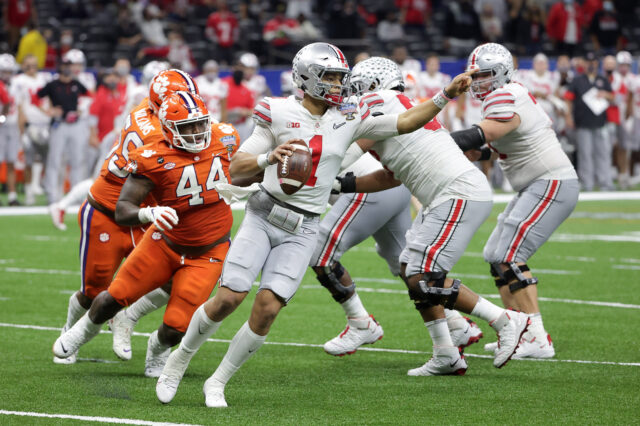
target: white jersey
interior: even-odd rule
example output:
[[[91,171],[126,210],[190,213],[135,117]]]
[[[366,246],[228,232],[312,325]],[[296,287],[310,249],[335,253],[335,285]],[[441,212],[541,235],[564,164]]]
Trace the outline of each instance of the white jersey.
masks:
[[[559,84],[559,77],[557,73],[548,71],[541,75],[538,75],[535,71],[530,71],[521,82],[526,86],[531,93],[540,93],[544,94],[546,98],[537,97],[537,100],[546,113],[551,117],[555,117],[555,111],[551,98],[554,96]]]
[[[465,127],[467,127],[482,120],[482,101],[475,98],[469,93],[467,92],[465,99],[464,113],[463,118]]]
[[[552,127],[552,121],[536,100],[523,85],[516,83],[508,83],[487,96],[482,105],[482,113],[483,119],[491,119],[501,121],[509,121],[517,113],[521,121],[519,127],[501,138],[488,144],[491,149],[499,154],[499,163],[514,190],[519,191],[538,179],[576,179],[577,175],[569,159],[563,151]]]
[[[491,201],[491,191],[484,176],[465,156],[438,119],[434,119],[422,128],[412,133],[396,136],[375,143],[370,151],[386,167],[393,173],[396,179],[400,180],[423,205],[433,207],[449,198],[462,198],[472,200]],[[380,112],[386,115],[402,113],[413,106],[413,102],[401,92],[390,90],[384,90],[363,96],[362,101],[368,104],[373,114]],[[478,184],[456,180],[465,173],[472,173]]]
[[[26,74],[20,74],[15,76],[12,80],[11,85],[13,88],[11,93],[14,93],[16,105],[21,107],[26,117],[27,122],[33,124],[48,124],[51,118],[38,107],[42,101],[37,95],[37,91],[46,85],[51,79],[51,73],[39,72],[33,77]]]
[[[363,176],[367,174],[371,173],[383,168],[382,164],[369,153],[367,152],[346,168],[341,171],[339,175],[343,176],[347,173],[352,173],[356,176]]]
[[[267,191],[275,197],[291,205],[310,212],[320,214],[325,211],[334,180],[340,169],[342,160],[348,147],[353,141],[363,138],[378,140],[397,135],[397,116],[379,117],[372,117],[366,104],[357,105],[355,97],[341,107],[331,107],[321,116],[312,115],[294,95],[287,98],[265,98],[259,102],[254,111],[254,119],[257,125],[252,135],[240,146],[239,151],[254,154],[264,153],[292,139],[302,139],[308,146],[312,154],[312,171],[308,182],[293,195],[285,195],[281,188],[277,176],[277,165],[268,166],[265,170],[265,174],[262,184]]]
[[[88,118],[90,114],[89,115],[89,110],[91,105],[93,101],[92,97],[95,92],[97,83],[94,74],[90,72],[83,71],[74,77],[86,88],[88,92],[86,96],[82,96],[78,98],[78,113],[81,118]]]
[[[408,58],[401,64],[397,64],[399,69],[404,72],[412,72],[418,74],[422,71],[422,65],[420,61],[416,59],[412,58]]]
[[[433,76],[426,72],[421,72],[419,75],[419,81],[420,93],[419,97],[431,99],[435,95],[449,84],[451,80],[451,76],[440,72],[436,72]]]
[[[268,86],[266,82],[266,78],[259,74],[254,74],[251,78],[243,82],[246,86],[252,93],[255,99],[257,100],[267,96],[268,92]]]
[[[215,120],[220,121],[221,117],[221,110],[220,101],[228,97],[228,85],[224,83],[221,79],[217,78],[211,82],[204,74],[195,78],[199,91],[200,96],[203,98],[211,115]]]
[[[632,103],[633,113],[632,115],[635,119],[640,120],[640,74],[634,75],[630,78],[627,79],[628,83],[628,88],[632,96]]]

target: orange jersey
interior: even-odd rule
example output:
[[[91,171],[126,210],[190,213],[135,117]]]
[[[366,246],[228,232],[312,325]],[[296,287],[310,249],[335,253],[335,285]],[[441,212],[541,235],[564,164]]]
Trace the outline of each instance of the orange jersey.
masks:
[[[230,207],[219,195],[214,188],[215,183],[230,181],[229,168],[231,157],[236,150],[239,135],[233,126],[223,123],[212,124],[211,145],[199,153],[192,153],[176,148],[168,142],[164,140],[148,144],[129,153],[129,163],[126,169],[134,175],[143,176],[151,180],[155,185],[151,193],[158,205],[173,207],[176,211],[180,222],[173,229],[165,231],[165,235],[175,243],[188,246],[204,246],[216,241],[230,231],[233,219]]]
[[[115,207],[123,185],[129,173],[125,170],[131,151],[142,146],[164,140],[159,120],[149,107],[148,98],[144,98],[128,115],[119,139],[110,152],[108,157],[104,162],[99,176],[95,181],[90,189],[90,195],[101,205],[115,212]]]

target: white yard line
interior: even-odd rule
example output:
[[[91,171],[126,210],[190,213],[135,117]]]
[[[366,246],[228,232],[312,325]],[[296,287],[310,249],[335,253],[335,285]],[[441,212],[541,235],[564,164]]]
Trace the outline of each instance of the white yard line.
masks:
[[[613,265],[612,267],[613,269],[632,270],[640,270],[640,265]]]
[[[633,366],[640,367],[640,362],[624,362],[604,361],[582,360],[537,359],[529,359],[525,361],[550,362],[573,363],[587,364],[606,365]],[[419,354],[430,355],[431,352],[422,351],[372,347],[360,347],[358,351],[378,352],[408,354]],[[0,327],[37,330],[42,331],[54,331],[59,333],[61,328],[20,324],[0,323]],[[278,346],[300,347],[323,348],[322,344],[314,344],[291,342],[279,342],[267,341],[263,344]],[[210,339],[206,341],[216,343],[231,343],[230,339]],[[465,356],[480,358],[494,358],[489,355],[469,354],[465,354]],[[149,337],[151,333],[132,332],[134,336]],[[111,331],[102,330],[100,334],[111,334]]]
[[[157,422],[144,420],[121,418],[90,416],[84,416],[65,414],[60,414],[18,411],[0,410],[0,415],[9,415],[27,417],[54,418],[63,419],[68,419],[82,421],[122,424],[137,425],[161,426],[184,425],[188,425],[181,423]]]
[[[25,268],[9,267],[0,267],[0,269],[6,272],[15,273],[45,274],[54,275],[80,275],[80,271],[65,270],[49,269]]]
[[[640,243],[640,236],[634,235],[613,235],[591,234],[579,234],[557,233],[551,236],[550,241],[555,242],[570,242],[568,243],[577,242],[591,241],[612,242],[627,242]]]

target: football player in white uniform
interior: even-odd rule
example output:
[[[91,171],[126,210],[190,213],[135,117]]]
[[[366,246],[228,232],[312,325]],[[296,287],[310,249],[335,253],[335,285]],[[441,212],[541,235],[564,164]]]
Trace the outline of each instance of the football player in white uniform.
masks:
[[[202,74],[195,79],[199,89],[201,96],[205,101],[212,117],[219,122],[226,122],[227,118],[227,114],[226,105],[228,93],[228,87],[218,76],[219,69],[218,64],[215,60],[208,60],[203,64]]]
[[[341,192],[373,192],[404,183],[423,206],[406,235],[406,245],[400,257],[402,276],[409,290],[409,295],[423,319],[433,341],[433,357],[422,366],[408,371],[410,376],[427,376],[466,373],[467,365],[451,337],[445,310],[457,309],[477,316],[487,321],[498,333],[501,345],[495,356],[494,365],[499,368],[507,363],[516,349],[529,321],[526,315],[502,309],[476,294],[456,279],[448,278],[447,274],[459,260],[475,232],[488,216],[492,207],[492,192],[485,177],[464,155],[436,118],[411,134],[396,136],[380,141],[360,141],[349,149],[349,156],[368,150],[380,159],[385,168],[361,177],[346,175],[338,185]],[[363,95],[361,103],[368,105],[372,114],[384,117],[399,113],[414,106],[402,92],[403,84],[400,72],[393,62],[384,58],[374,57],[360,63],[353,70],[352,83]],[[452,313],[461,326],[467,325],[466,320],[456,313]],[[446,101],[439,104],[444,108]]]
[[[223,319],[235,310],[248,294],[257,275],[262,271],[261,280],[250,318],[235,335],[224,358],[212,376],[204,383],[205,403],[210,407],[223,407],[227,405],[224,396],[225,385],[233,375],[260,347],[278,313],[293,297],[309,263],[318,238],[319,215],[324,212],[334,180],[340,169],[342,159],[351,142],[361,138],[382,139],[414,131],[429,122],[441,108],[437,102],[444,103],[444,94],[437,95],[434,101],[426,102],[400,114],[373,117],[365,104],[360,108],[349,98],[349,68],[343,53],[336,47],[326,43],[312,43],[302,48],[293,59],[293,81],[304,93],[304,98],[265,98],[257,104],[254,115],[257,125],[253,133],[232,159],[230,171],[233,178],[251,177],[264,170],[264,177],[260,189],[249,198],[244,220],[226,259],[219,288],[215,296],[196,310],[181,345],[170,356],[156,387],[157,396],[164,403],[171,401],[191,358],[198,349],[219,327]],[[311,177],[303,187],[292,195],[285,194],[279,184],[275,163],[296,149],[290,143],[293,139],[305,142],[312,155]],[[470,82],[469,74],[461,74],[447,88],[448,93],[455,96],[464,91]]]
[[[542,53],[539,53],[533,57],[533,69],[526,73],[521,83],[525,85],[538,102],[543,109],[554,123],[557,113],[564,112],[565,107],[564,102],[555,97],[554,95],[558,88],[559,82],[559,75],[553,71],[549,71],[549,64],[547,56]]]
[[[6,180],[8,192],[8,202],[10,206],[16,206],[20,205],[17,197],[16,186],[16,177],[15,164],[18,158],[18,154],[20,146],[20,135],[18,125],[18,112],[15,99],[16,95],[16,86],[12,83],[17,67],[15,59],[12,55],[8,53],[0,54],[0,77],[2,88],[2,97],[6,99],[0,100],[0,164],[6,162]]]
[[[532,323],[514,357],[549,358],[555,354],[551,339],[544,328],[537,298],[537,281],[526,264],[528,260],[572,212],[578,200],[579,186],[576,173],[551,127],[551,120],[533,96],[521,84],[512,82],[513,64],[510,52],[499,44],[489,43],[478,46],[469,56],[467,70],[479,70],[473,77],[471,94],[482,101],[482,121],[468,129],[452,133],[453,138],[463,150],[478,149],[486,143],[488,147],[481,151],[487,157],[492,150],[499,158],[498,163],[517,194],[498,218],[498,222],[484,248],[484,260],[489,263],[505,307],[517,309],[527,314]],[[484,346],[490,351],[498,345],[491,344]]]
[[[451,80],[451,76],[440,72],[440,63],[438,55],[434,53],[427,55],[425,63],[426,71],[420,73],[418,81],[419,81],[420,93],[419,97],[424,98],[431,98],[437,94],[442,88],[447,86]]]

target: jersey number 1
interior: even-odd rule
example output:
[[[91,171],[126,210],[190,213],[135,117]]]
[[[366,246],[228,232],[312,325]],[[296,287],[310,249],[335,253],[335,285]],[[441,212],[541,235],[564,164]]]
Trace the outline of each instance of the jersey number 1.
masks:
[[[192,206],[204,204],[204,200],[201,195],[203,189],[202,185],[198,182],[197,176],[194,165],[191,164],[183,168],[182,174],[176,190],[176,195],[179,197],[190,196],[189,203]],[[207,191],[215,190],[215,185],[220,182],[227,182],[227,180],[223,170],[221,161],[219,157],[214,157],[205,185]]]

